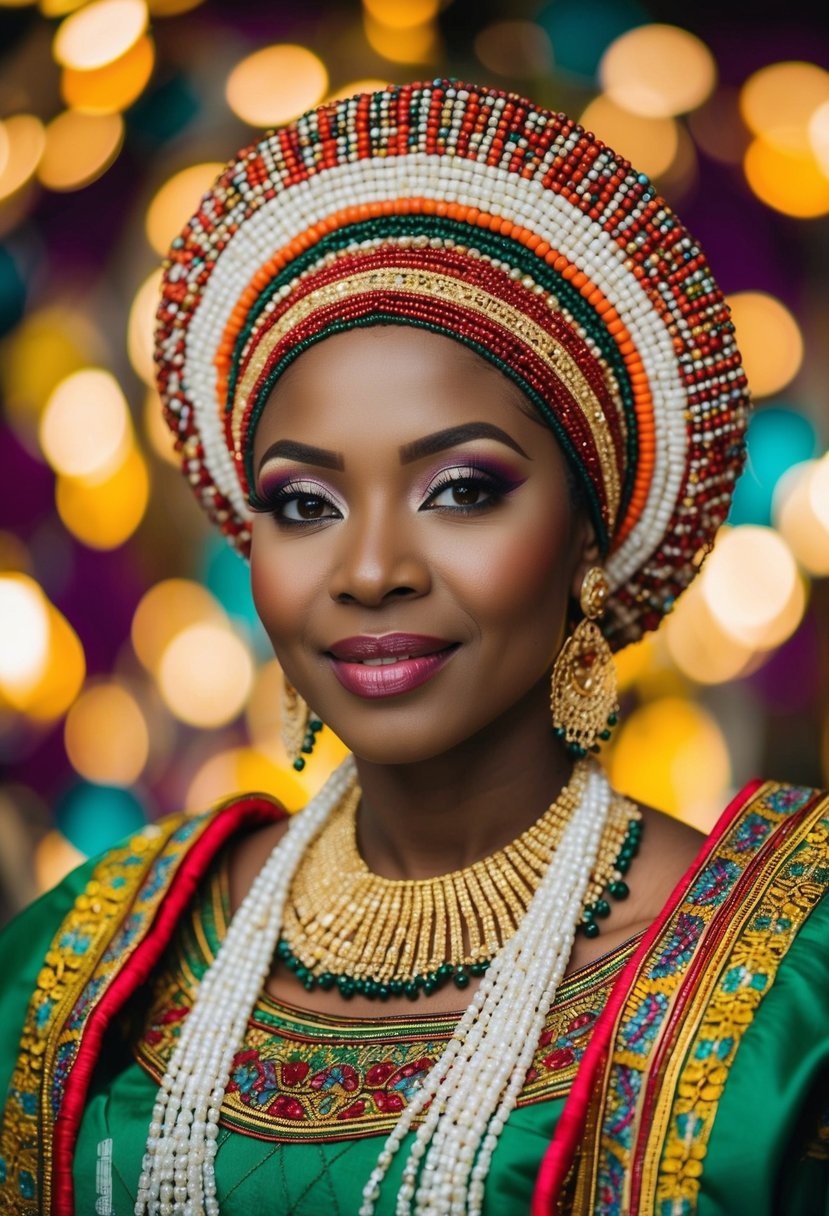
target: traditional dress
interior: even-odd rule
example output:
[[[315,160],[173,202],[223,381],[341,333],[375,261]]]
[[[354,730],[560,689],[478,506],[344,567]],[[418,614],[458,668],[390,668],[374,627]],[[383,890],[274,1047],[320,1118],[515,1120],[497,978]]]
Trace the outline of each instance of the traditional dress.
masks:
[[[485,1213],[666,1216],[820,1216],[829,1206],[829,798],[803,788],[755,782],[730,805],[651,930],[570,975],[558,990],[522,1093],[496,1150],[486,1189]],[[0,1086],[10,1077],[0,1141],[0,1210],[6,1216],[124,1214],[131,1210],[157,1086],[200,982],[225,933],[229,911],[225,858],[232,837],[284,814],[271,800],[252,796],[200,817],[171,817],[83,866],[24,913],[0,938]],[[262,994],[252,1013],[223,1104],[216,1177],[223,1216],[266,1210],[275,1216],[355,1213],[379,1145],[449,1038],[456,1018],[412,1009],[412,1016],[357,1018],[311,1014]]]

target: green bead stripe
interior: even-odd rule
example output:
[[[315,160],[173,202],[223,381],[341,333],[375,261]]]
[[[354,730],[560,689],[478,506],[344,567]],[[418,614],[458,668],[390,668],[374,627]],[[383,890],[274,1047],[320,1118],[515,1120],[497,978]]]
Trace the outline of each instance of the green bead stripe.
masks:
[[[357,978],[341,973],[324,972],[318,975],[305,965],[299,957],[292,952],[288,943],[282,938],[277,945],[276,954],[286,967],[293,972],[308,992],[318,988],[324,991],[336,989],[347,1000],[358,994],[383,1001],[403,995],[414,1001],[421,995],[428,996],[451,981],[461,990],[467,988],[472,978],[478,978],[485,974],[491,959],[468,965],[441,964],[436,970],[425,975],[415,975],[406,980],[394,980],[387,982],[380,982],[370,978]]]
[[[346,332],[356,328],[369,328],[380,323],[403,324],[451,337],[467,346],[496,366],[516,384],[534,404],[555,434],[566,456],[576,471],[583,486],[590,514],[602,553],[606,554],[608,549],[608,535],[594,485],[583,466],[579,455],[564,427],[545,401],[514,369],[496,357],[483,345],[456,333],[447,327],[409,317],[378,311],[362,318],[334,321],[315,334],[295,344],[271,370],[261,387],[256,400],[251,408],[248,434],[253,433],[271,390],[286,368],[307,349],[335,333]],[[253,446],[249,443],[244,457],[246,474],[249,486],[254,484]]]
[[[254,304],[235,344],[225,409],[230,411],[241,366],[241,356],[258,318],[279,289],[331,252],[340,252],[350,244],[367,240],[411,236],[449,239],[500,260],[528,275],[548,292],[557,296],[565,308],[596,344],[615,375],[620,390],[626,426],[626,474],[621,489],[620,518],[624,516],[632,492],[638,449],[637,421],[633,401],[633,392],[623,358],[598,314],[573,285],[521,243],[489,230],[473,228],[466,222],[438,216],[420,215],[398,215],[371,219],[344,226],[322,237],[313,247],[294,259],[273,278]],[[582,469],[578,472],[587,485]],[[511,369],[504,369],[514,380]],[[418,231],[411,231],[415,223]]]

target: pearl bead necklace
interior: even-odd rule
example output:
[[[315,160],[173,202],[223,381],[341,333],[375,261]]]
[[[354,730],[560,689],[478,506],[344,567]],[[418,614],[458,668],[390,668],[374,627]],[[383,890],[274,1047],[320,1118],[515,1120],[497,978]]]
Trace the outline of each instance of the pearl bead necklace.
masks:
[[[308,844],[357,779],[353,758],[347,757],[301,814],[293,818],[282,840],[270,856],[232,920],[218,954],[201,981],[199,990],[161,1084],[152,1115],[134,1211],[140,1216],[219,1216],[214,1170],[220,1111],[234,1056],[243,1038],[248,1019],[270,971],[290,880]]]
[[[398,1216],[415,1212],[416,1216],[479,1216],[491,1157],[510,1112],[514,1109],[547,1014],[565,970],[611,802],[611,788],[601,768],[592,761],[583,799],[567,825],[555,858],[539,886],[516,933],[498,951],[440,1059],[386,1141],[364,1190],[359,1216],[372,1216],[388,1169],[417,1117],[428,1107],[416,1134],[395,1204]],[[217,956],[203,978],[160,1087],[152,1114],[134,1210],[137,1216],[220,1216],[214,1168],[221,1108],[233,1061],[253,1008],[271,968],[291,879],[308,845],[356,781],[356,766],[349,756],[300,815],[295,816],[235,914]]]

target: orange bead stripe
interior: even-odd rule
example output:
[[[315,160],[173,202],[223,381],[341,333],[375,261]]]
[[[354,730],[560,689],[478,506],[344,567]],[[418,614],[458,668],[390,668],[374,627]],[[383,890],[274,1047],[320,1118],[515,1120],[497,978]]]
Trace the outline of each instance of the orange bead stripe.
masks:
[[[226,399],[236,341],[259,297],[278,273],[327,234],[345,226],[386,215],[417,214],[437,215],[491,230],[522,244],[572,284],[601,317],[603,324],[614,340],[625,365],[631,386],[637,425],[638,453],[634,486],[625,515],[613,539],[613,549],[617,548],[634,527],[645,507],[652,480],[656,455],[656,434],[652,394],[647,374],[633,339],[616,309],[586,274],[536,233],[503,217],[461,204],[444,202],[424,197],[411,197],[349,206],[327,216],[294,237],[258,269],[234,306],[214,358],[218,378],[217,391],[220,402]],[[642,277],[638,265],[633,272]]]

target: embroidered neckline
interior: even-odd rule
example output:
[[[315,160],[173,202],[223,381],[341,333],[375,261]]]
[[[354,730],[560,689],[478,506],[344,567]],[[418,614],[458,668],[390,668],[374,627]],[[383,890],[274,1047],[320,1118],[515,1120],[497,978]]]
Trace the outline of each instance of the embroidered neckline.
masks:
[[[222,1111],[222,1124],[240,1132],[273,1142],[332,1142],[388,1133],[441,1052],[459,1019],[458,1011],[367,1016],[331,1015],[301,1008],[262,992],[252,1012],[243,1043],[235,1057]],[[148,1016],[133,1043],[133,1053],[141,1068],[158,1082],[164,1072],[200,979],[219,947],[231,915],[227,862],[221,859],[210,869],[188,913],[183,917],[155,979]],[[567,1096],[596,1021],[619,974],[639,943],[637,936],[572,972],[562,984],[540,1039],[518,1104],[519,1108]]]

